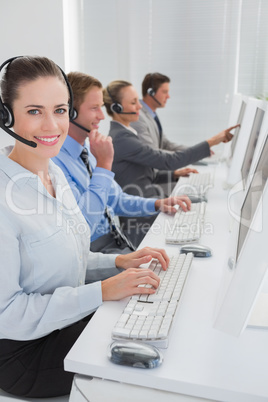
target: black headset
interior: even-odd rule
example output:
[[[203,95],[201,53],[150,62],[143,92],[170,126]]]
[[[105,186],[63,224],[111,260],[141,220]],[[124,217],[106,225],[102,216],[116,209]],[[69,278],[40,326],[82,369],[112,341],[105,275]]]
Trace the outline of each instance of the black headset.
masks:
[[[153,75],[155,75],[151,73],[150,76],[150,86],[147,90],[147,92],[150,96],[154,96],[155,95],[155,91],[153,87]]]
[[[150,75],[150,86],[147,90],[147,94],[153,98],[161,107],[163,105],[157,100],[155,96],[156,92],[154,88],[153,82],[153,78],[154,74],[152,72]]]
[[[113,103],[110,106],[111,111],[114,113],[115,113],[119,114],[123,112],[123,108],[121,104],[116,101],[115,100],[111,94],[110,89],[109,91],[109,86],[107,86],[107,92]]]
[[[74,118],[70,119],[70,123],[74,124],[75,125],[81,129],[87,132],[88,133],[90,133],[90,130],[80,124],[75,121],[74,120],[78,117],[78,113],[75,108],[74,110],[73,108],[73,117]]]
[[[69,113],[70,123],[71,123],[75,125],[81,129],[87,132],[88,133],[90,133],[90,130],[80,124],[75,121],[74,120],[78,117],[78,113],[76,109],[73,106],[73,94],[70,83],[69,82],[67,77],[62,70],[61,70],[63,74],[66,78],[66,82],[69,89],[70,95],[71,93],[72,95],[72,112],[71,116]],[[71,95],[70,96],[71,99]]]
[[[123,110],[123,106],[119,103],[113,98],[109,89],[109,86],[107,86],[107,92],[113,103],[110,105],[110,109],[113,113],[120,114],[136,114],[136,112],[124,112]]]
[[[10,129],[14,124],[14,116],[12,110],[5,102],[4,104],[0,96],[0,127],[14,138],[29,146],[33,147],[37,147],[37,143],[27,140],[15,133]],[[77,117],[77,113],[73,106],[73,93],[69,82],[63,70],[58,66],[57,66],[60,70],[63,76],[67,86],[69,93],[69,118],[71,122]],[[18,58],[25,57],[23,56],[17,56],[7,59],[0,67],[0,73],[5,66],[9,64],[13,61]]]

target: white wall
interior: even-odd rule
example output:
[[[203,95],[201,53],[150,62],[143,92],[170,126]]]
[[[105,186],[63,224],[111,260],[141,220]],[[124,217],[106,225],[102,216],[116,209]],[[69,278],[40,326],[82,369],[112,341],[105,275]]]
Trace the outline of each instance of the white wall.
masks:
[[[64,53],[62,0],[0,0],[1,20],[0,28],[1,46],[0,65],[8,58],[19,55],[36,55],[49,57],[64,69]],[[1,129],[0,131],[0,148],[8,144],[13,143],[13,139]]]

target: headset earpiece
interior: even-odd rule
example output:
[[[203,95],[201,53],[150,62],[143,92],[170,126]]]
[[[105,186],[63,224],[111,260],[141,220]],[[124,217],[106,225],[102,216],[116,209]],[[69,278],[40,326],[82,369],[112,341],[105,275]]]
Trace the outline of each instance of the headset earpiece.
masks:
[[[120,114],[124,114],[131,115],[138,114],[135,112],[124,112],[123,110],[123,106],[114,99],[111,94],[109,88],[109,86],[106,87],[109,96],[111,99],[113,103],[110,105],[110,109],[113,113]]]
[[[73,108],[72,111],[71,113],[71,109],[69,115],[70,121],[71,121],[75,120],[78,116],[78,114],[77,110]]]
[[[123,108],[122,105],[116,102],[114,102],[110,107],[111,111],[114,113],[115,113],[119,114],[123,112]]]
[[[155,96],[156,94],[156,92],[154,88],[153,81],[154,74],[152,72],[150,75],[150,86],[147,90],[147,94],[153,98],[156,103],[162,107],[162,105],[157,99]]]
[[[149,94],[147,95],[154,96],[155,94],[155,92],[153,88],[148,88],[147,93]]]
[[[154,88],[153,78],[154,74],[152,72],[150,75],[150,86],[147,90],[148,95],[153,97],[154,95],[155,97],[156,92]]]
[[[110,106],[110,110],[114,113],[118,114],[123,113],[123,109],[122,105],[115,100],[111,94],[110,89],[109,91],[109,86],[107,86],[107,90],[108,94],[111,99],[113,103]]]
[[[0,117],[5,127],[10,128],[13,126],[14,122],[14,118],[12,110],[5,104],[0,101]]]

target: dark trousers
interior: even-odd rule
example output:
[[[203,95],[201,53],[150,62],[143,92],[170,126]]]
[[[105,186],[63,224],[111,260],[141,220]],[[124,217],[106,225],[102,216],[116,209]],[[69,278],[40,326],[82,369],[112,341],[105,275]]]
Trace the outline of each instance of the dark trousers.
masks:
[[[152,224],[156,218],[157,214],[156,215],[141,217],[120,217],[120,224],[121,228],[124,233],[133,244],[137,248],[150,228]],[[105,254],[127,254],[133,252],[124,242],[119,246],[118,246],[112,234],[108,233],[91,242],[90,247],[91,252],[101,252]]]
[[[108,233],[91,242],[90,246],[90,250],[93,252],[100,252],[106,254],[127,254],[132,252],[132,250],[123,242],[119,247],[116,242],[112,234]]]
[[[131,241],[136,248],[138,247],[150,228],[157,216],[157,214],[154,215],[142,217],[120,217],[120,220],[121,228]]]
[[[35,340],[25,341],[19,341],[3,339],[0,340],[0,388],[9,393],[18,396],[41,398],[50,397],[62,396],[70,393],[74,373],[64,371],[63,360],[89,321],[93,314],[72,325],[61,330],[57,330],[46,336]]]

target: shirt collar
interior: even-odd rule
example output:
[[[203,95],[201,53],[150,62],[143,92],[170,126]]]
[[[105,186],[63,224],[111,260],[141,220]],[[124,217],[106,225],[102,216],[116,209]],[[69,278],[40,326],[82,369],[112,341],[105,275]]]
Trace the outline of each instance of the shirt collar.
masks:
[[[156,113],[144,102],[141,98],[140,102],[145,110],[147,110],[152,117],[154,118],[156,115]]]
[[[83,146],[80,144],[78,142],[68,135],[67,136],[61,148],[61,149],[60,153],[62,151],[70,155],[73,160],[77,160],[81,158],[80,157],[81,153],[84,148],[87,148],[88,152],[89,160],[91,167],[94,170],[97,164],[96,159],[90,150],[90,146],[89,141],[86,140]]]
[[[128,127],[121,123],[117,121],[117,123],[128,130],[132,132],[136,135],[137,135],[137,131],[132,127],[130,126]]]
[[[38,187],[38,191],[40,191],[45,194],[45,190],[42,186],[38,186],[38,176],[26,169],[16,162],[7,157],[11,151],[13,146],[4,148],[0,150],[0,168],[6,175],[8,177],[14,182],[19,189],[21,189],[28,183],[34,188]],[[49,166],[48,170],[52,181],[58,174],[58,167],[50,159]]]
[[[6,175],[8,177],[12,180],[16,179],[16,184],[19,188],[23,188],[27,183],[30,179],[36,178],[36,175],[28,170],[24,168],[19,164],[9,158],[8,157],[9,154],[13,147],[14,146],[9,147],[11,146],[1,149],[0,158],[0,168]]]
[[[85,146],[89,149],[89,148],[85,143],[83,147],[81,144],[78,143],[78,142],[68,135],[67,136],[62,146],[62,150],[63,149],[69,154],[70,154],[73,159],[77,159],[79,158],[81,153]]]

